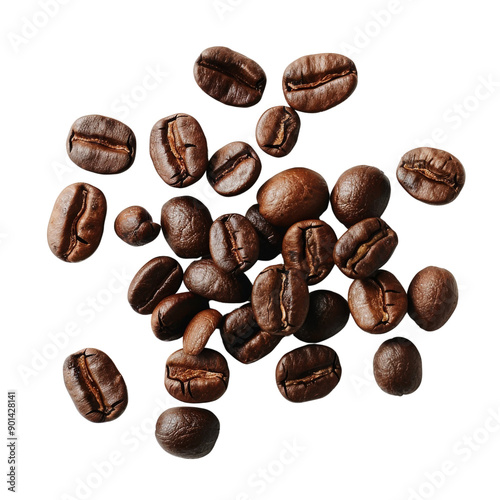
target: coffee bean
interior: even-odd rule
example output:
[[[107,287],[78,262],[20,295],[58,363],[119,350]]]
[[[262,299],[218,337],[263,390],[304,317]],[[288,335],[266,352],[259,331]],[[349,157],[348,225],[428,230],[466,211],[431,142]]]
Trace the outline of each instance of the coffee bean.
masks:
[[[55,256],[67,262],[79,262],[89,257],[97,250],[102,237],[107,208],[105,196],[100,190],[89,184],[83,183],[76,183],[67,187],[61,192],[56,201],[48,225],[47,238],[50,249]]]
[[[75,164],[84,169],[98,174],[115,174],[123,172],[130,168],[134,161],[136,152],[136,137],[130,128],[118,120],[98,115],[88,115],[80,118],[74,122],[69,133],[67,141],[67,151],[70,158]]]
[[[226,273],[238,274],[249,269],[254,265],[258,258],[259,252],[259,240],[257,234],[252,225],[246,218],[238,214],[226,214],[215,220],[210,229],[210,254],[215,264]]]
[[[190,322],[186,328],[183,337],[183,351],[189,355],[197,355],[201,353],[205,347],[210,337],[219,326],[222,316],[217,310],[211,309],[207,309],[197,314]]]
[[[408,311],[409,315],[417,324],[421,328],[427,331],[434,331],[440,328],[449,320],[456,308],[458,301],[458,286],[453,274],[446,269],[430,266],[417,273],[411,282],[408,291],[409,307]]]
[[[283,106],[277,106],[267,110],[261,117],[258,122],[256,130],[256,139],[259,146],[263,151],[274,157],[283,157],[289,154],[295,146],[298,138],[300,127],[300,119],[298,114],[292,108]]]
[[[264,331],[272,334],[286,336],[295,333],[303,324],[307,316],[309,304],[309,295],[307,285],[300,272],[294,269],[287,269],[282,265],[275,265],[266,268],[258,275],[253,285],[251,302],[255,318],[260,327]]]
[[[114,226],[116,234],[125,242],[133,246],[142,246],[151,242],[158,236],[161,226],[153,222],[150,214],[143,208],[139,206],[132,206],[123,210],[116,218]]]
[[[343,329],[349,320],[350,313],[347,301],[340,294],[325,290],[317,290],[309,294],[309,309],[308,314],[304,323],[298,331],[294,333],[295,337],[304,342],[312,343],[321,342],[335,335]]]
[[[176,255],[182,258],[196,258],[205,256],[209,254],[209,233],[212,222],[212,217],[207,207],[200,201],[195,198],[188,196],[172,198],[163,205],[161,215],[161,226],[165,239]]]
[[[210,160],[207,171],[207,177],[210,184],[218,194],[229,197],[238,195],[250,189],[256,182],[261,172],[261,161],[251,146],[243,142],[232,142],[217,151]]]
[[[170,341],[178,339],[182,337],[189,323],[197,313],[209,308],[209,304],[206,299],[191,292],[185,292],[169,296],[164,299],[157,305],[152,314],[151,321],[151,325],[153,332],[158,339],[165,341]]]
[[[183,188],[193,184],[203,176],[207,168],[208,160],[207,142],[203,131],[197,120],[188,114],[175,114],[160,120],[153,127],[150,138],[150,155],[156,170],[165,183],[173,187]]]
[[[329,53],[304,56],[291,63],[284,72],[282,84],[284,94],[288,104],[296,110],[310,113],[323,111],[331,108],[346,100],[354,91],[357,85],[358,76],[356,68],[352,60],[342,55]]]
[[[266,75],[263,69],[253,60],[226,47],[211,47],[203,51],[195,62],[194,69],[195,80],[199,87],[211,97],[225,104],[238,107],[246,107],[253,106],[261,100],[266,84]]]
[[[201,458],[209,454],[212,450],[218,438],[220,427],[220,423],[218,419],[211,411],[201,408],[183,407],[169,408],[161,414],[157,421],[156,425],[155,436],[160,446],[167,452],[178,457],[188,459],[194,459]]]
[[[165,377],[165,386],[170,395],[181,401],[188,403],[201,403],[215,401],[225,393],[229,380],[229,369],[224,356],[216,351],[206,348],[196,356],[191,356],[179,350],[170,355],[167,361]]]
[[[334,249],[334,259],[335,263],[344,274],[349,277],[355,279],[362,279],[368,277],[382,266],[388,261],[395,249],[398,243],[398,239],[396,233],[382,220],[378,218],[369,218],[357,223],[349,228],[347,232],[343,234],[337,242]]]
[[[406,314],[408,306],[407,294],[402,286],[395,276],[388,271],[380,270],[367,278],[354,280],[349,289],[348,300],[350,311],[357,325],[363,330],[369,333],[376,334],[385,333],[393,329],[399,324]]]
[[[270,223],[277,226],[288,227],[297,222],[309,219],[318,219],[328,206],[329,200],[329,193],[327,184],[324,178],[315,171],[305,168],[292,168],[278,173],[262,185],[257,194],[257,199],[261,215]]]
[[[278,363],[276,370],[276,382],[281,395],[291,402],[304,402],[325,397],[337,386],[341,376],[341,366],[336,352],[327,346],[319,345],[307,345],[296,349],[284,355]]]
[[[420,354],[415,345],[410,341],[401,337],[397,337],[386,341],[380,346],[375,355],[373,364],[375,380],[381,389],[387,393],[392,395],[401,396],[412,393],[417,390],[421,383],[422,377],[422,362]]]
[[[333,255],[333,251],[337,238],[335,233],[331,227],[326,223],[317,219],[307,220],[296,223],[288,229],[283,240],[283,258],[286,269],[296,269],[302,272],[307,284],[312,285],[319,283],[328,276],[334,266]]]
[[[464,185],[466,176],[464,168],[460,161],[452,155],[442,150],[425,147],[408,151],[402,158],[397,169],[397,178],[402,187],[413,197],[423,202],[434,205],[442,205],[452,202],[460,193]]]
[[[96,423],[112,421],[119,417],[124,411],[127,406],[128,400],[127,388],[124,379],[111,359],[103,352],[97,349],[89,348],[79,351],[67,357],[64,363],[63,369],[64,383],[79,413],[88,420]]]
[[[367,218],[376,217],[380,217],[386,209],[390,198],[391,190],[390,182],[383,172],[377,168],[369,166],[356,166],[345,171],[339,178],[333,189],[331,196],[331,205],[336,218],[347,227],[349,227]]]

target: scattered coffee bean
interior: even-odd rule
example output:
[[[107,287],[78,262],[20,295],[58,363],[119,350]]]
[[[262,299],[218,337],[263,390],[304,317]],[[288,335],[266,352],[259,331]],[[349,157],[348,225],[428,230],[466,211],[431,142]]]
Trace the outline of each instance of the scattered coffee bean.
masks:
[[[283,106],[277,106],[267,110],[261,117],[258,122],[256,130],[256,139],[259,146],[263,151],[274,157],[283,157],[289,154],[295,146],[298,138],[300,127],[300,119],[298,114],[292,108]]]
[[[153,222],[150,214],[143,208],[139,206],[132,206],[123,210],[116,218],[114,226],[116,234],[125,242],[133,246],[142,246],[151,242],[158,236],[161,226]]]
[[[282,242],[285,232],[285,228],[274,226],[267,221],[259,212],[259,205],[255,204],[248,209],[245,216],[252,224],[259,238],[259,255],[258,259],[265,261],[272,260],[280,254],[282,249]]]
[[[183,337],[183,351],[189,355],[198,355],[202,352],[211,336],[219,326],[222,316],[217,310],[211,309],[207,309],[197,314],[190,322],[186,328]]]

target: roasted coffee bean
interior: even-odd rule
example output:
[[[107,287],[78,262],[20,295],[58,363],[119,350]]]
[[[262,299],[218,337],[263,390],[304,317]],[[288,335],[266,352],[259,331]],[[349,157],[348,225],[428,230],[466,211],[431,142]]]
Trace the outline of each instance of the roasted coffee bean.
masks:
[[[253,285],[251,301],[254,314],[256,320],[262,330],[272,334],[286,336],[295,333],[303,324],[307,316],[309,304],[309,295],[307,285],[300,271],[293,269],[287,269],[282,265],[275,265],[266,268],[258,275]]]
[[[170,355],[167,361],[165,377],[165,386],[170,395],[181,401],[188,403],[201,403],[215,401],[225,393],[229,380],[229,370],[226,359],[219,352],[206,348],[196,356],[191,356],[179,350]]]
[[[339,178],[333,189],[331,196],[331,205],[336,218],[347,227],[349,227],[367,218],[376,217],[380,217],[385,210],[389,201],[391,192],[390,181],[380,169],[369,166],[356,166],[345,171]]]
[[[330,338],[338,333],[344,328],[348,321],[350,314],[348,303],[341,295],[327,290],[317,290],[309,294],[309,309],[308,314],[304,323],[298,331],[294,333],[295,337],[304,342],[312,343],[321,342]]]
[[[208,309],[209,305],[208,300],[191,292],[185,292],[169,296],[164,299],[157,305],[152,314],[151,321],[151,325],[153,332],[158,339],[165,341],[170,341],[178,339],[182,337],[186,328],[195,315],[203,310]]]
[[[395,249],[398,243],[398,239],[396,233],[382,220],[378,218],[369,218],[357,223],[349,228],[347,232],[343,234],[337,242],[334,249],[334,259],[335,263],[344,274],[349,277],[355,279],[362,279],[367,277],[376,271],[388,261]]]
[[[67,151],[70,158],[75,164],[84,169],[98,174],[115,174],[123,172],[130,168],[134,161],[136,152],[136,137],[130,128],[118,120],[98,115],[88,115],[80,118],[72,125],[67,141]]]
[[[417,273],[411,282],[408,291],[409,308],[408,311],[409,315],[417,324],[421,328],[427,331],[434,331],[440,328],[449,320],[456,308],[458,301],[458,286],[453,274],[446,269],[430,266]]]
[[[98,189],[89,184],[83,183],[76,183],[67,187],[61,192],[56,201],[48,225],[47,238],[50,249],[55,256],[67,262],[79,262],[89,257],[97,250],[103,234],[107,205],[104,194]]]
[[[407,293],[394,275],[387,271],[381,270],[367,278],[354,280],[349,289],[348,300],[350,311],[357,325],[363,330],[369,333],[376,334],[385,333],[393,329],[399,324],[406,314],[408,306]]]
[[[175,259],[168,257],[156,257],[144,265],[137,273],[131,281],[128,292],[128,300],[132,308],[140,314],[151,314],[157,305],[165,298],[176,293],[182,283],[183,273],[181,266]]]
[[[203,51],[195,62],[194,69],[194,77],[200,88],[211,97],[225,104],[238,107],[248,107],[257,103],[261,100],[266,84],[266,75],[263,69],[253,60],[226,47],[211,47]]]
[[[357,85],[358,76],[356,68],[352,60],[342,55],[330,53],[304,56],[291,63],[284,72],[282,84],[285,98],[290,106],[296,110],[306,112],[320,112],[331,108],[346,100],[354,91]]]
[[[88,420],[96,423],[112,421],[119,417],[124,411],[127,406],[128,400],[127,388],[124,379],[111,359],[103,352],[97,349],[89,348],[79,351],[67,357],[64,363],[63,369],[64,383],[79,413]]]
[[[386,341],[382,344],[375,354],[373,364],[375,380],[381,389],[387,393],[392,395],[401,396],[412,393],[417,390],[421,383],[422,377],[422,362],[420,354],[415,345],[410,341],[401,337],[397,337]]]
[[[223,316],[217,310],[211,309],[206,309],[197,314],[190,322],[186,328],[183,337],[183,351],[189,355],[197,355],[201,353],[205,347],[210,337],[219,326]]]
[[[325,279],[331,271],[334,265],[333,256],[333,251],[337,238],[333,229],[326,222],[316,219],[299,222],[291,226],[286,233],[283,240],[283,258],[286,269],[296,269],[302,272],[308,285],[313,285],[318,283]]]
[[[297,222],[309,219],[318,219],[328,206],[329,200],[329,193],[327,184],[324,178],[315,171],[305,168],[292,168],[278,173],[262,185],[257,194],[257,199],[261,215],[274,226],[288,227]]]
[[[466,176],[464,168],[460,161],[449,153],[435,148],[422,147],[410,151],[403,156],[397,169],[397,178],[402,187],[413,197],[423,202],[434,205],[443,205],[451,202],[458,196],[464,185]]]
[[[261,359],[270,353],[284,337],[275,335],[262,331],[255,319],[251,304],[246,304],[228,314],[223,319],[221,329],[221,334],[222,340],[227,351],[236,359],[242,363],[249,364]]]
[[[319,345],[307,345],[296,349],[284,355],[278,363],[276,370],[276,382],[281,395],[291,402],[304,402],[325,397],[337,386],[341,376],[341,366],[336,352],[327,346]]]
[[[116,218],[114,226],[116,234],[125,242],[133,246],[142,246],[151,242],[158,236],[161,226],[153,222],[150,214],[143,208],[139,206],[132,206],[123,210]]]
[[[156,170],[165,183],[173,187],[183,188],[193,184],[203,176],[207,168],[208,160],[207,142],[203,131],[197,120],[188,114],[176,114],[160,120],[153,127],[150,138],[150,155]]]
[[[202,259],[191,263],[186,270],[184,276],[184,283],[189,290],[209,300],[213,300],[228,303],[237,303],[249,300],[251,293],[252,285],[248,278],[245,274],[231,274],[223,272],[211,259]]]
[[[188,459],[194,459],[201,458],[209,454],[212,450],[218,438],[220,427],[220,423],[218,419],[211,411],[202,408],[182,407],[169,408],[161,414],[157,421],[156,425],[155,436],[160,446],[167,452],[178,457]]]
[[[256,139],[259,146],[263,151],[274,157],[283,157],[289,154],[295,146],[298,138],[300,127],[300,119],[298,114],[292,108],[283,106],[277,106],[266,110],[259,120],[256,129]]]
[[[211,225],[213,221],[210,213],[207,207],[200,201],[195,198],[188,196],[172,198],[163,205],[161,215],[161,226],[165,239],[176,255],[182,258],[197,258],[209,255],[209,233]]]
[[[226,214],[215,220],[211,227],[209,243],[211,257],[217,266],[225,272],[237,274],[246,271],[252,267],[258,259],[259,251],[259,240],[256,232],[252,224],[244,217],[238,214]]]

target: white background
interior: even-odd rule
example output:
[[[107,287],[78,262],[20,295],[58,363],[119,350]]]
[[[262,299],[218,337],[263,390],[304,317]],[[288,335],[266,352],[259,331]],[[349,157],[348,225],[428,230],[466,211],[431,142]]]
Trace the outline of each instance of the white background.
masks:
[[[18,499],[174,498],[215,500],[327,498],[389,500],[499,498],[500,428],[498,298],[498,144],[500,104],[498,5],[491,0],[278,1],[262,0],[180,1],[45,0],[51,15],[45,14],[40,0],[2,2],[2,33],[0,218],[2,415],[6,415],[6,390],[18,390]],[[325,342],[338,352],[344,372],[339,386],[325,399],[303,404],[290,404],[278,393],[274,379],[275,364],[283,354],[301,344],[294,338],[285,339],[269,357],[248,367],[227,356],[232,374],[228,391],[219,401],[207,405],[221,420],[221,435],[212,453],[202,460],[186,461],[168,455],[157,445],[152,431],[159,412],[178,404],[163,387],[164,362],[182,343],[161,343],[150,331],[149,318],[134,313],[125,299],[129,280],[144,263],[157,255],[173,255],[162,236],[143,248],[132,248],[116,238],[112,221],[123,208],[135,204],[145,206],[159,223],[161,206],[172,196],[193,195],[208,203],[214,218],[226,212],[246,213],[263,181],[285,168],[303,166],[318,170],[332,187],[343,170],[359,164],[378,166],[392,179],[392,198],[383,218],[398,232],[400,244],[387,266],[406,288],[416,272],[429,265],[445,266],[455,274],[461,291],[455,316],[438,332],[422,332],[408,317],[391,333],[374,337],[358,329],[352,319],[341,333]],[[150,129],[158,119],[179,112],[193,114],[203,126],[211,153],[230,141],[245,140],[257,148],[253,129],[266,108],[285,103],[280,86],[283,69],[295,58],[317,52],[341,52],[353,58],[359,71],[359,87],[345,103],[322,114],[304,115],[298,144],[289,156],[279,160],[260,153],[264,169],[257,185],[236,199],[224,199],[213,192],[205,180],[179,191],[164,184],[153,168],[148,151]],[[108,219],[100,248],[88,261],[67,265],[53,256],[46,243],[46,226],[55,199],[64,187],[79,180],[102,188],[108,200]],[[66,355],[85,347],[97,347],[112,356],[129,388],[129,407],[118,420],[96,426],[78,415],[65,389],[60,371]],[[135,165],[124,174],[105,177],[72,166],[65,152],[65,138],[74,119],[93,112],[119,118],[134,130],[139,144]],[[226,45],[256,60],[266,70],[268,81],[262,102],[250,109],[229,108],[208,97],[195,84],[191,68],[200,51],[214,45]],[[434,208],[412,199],[398,184],[394,173],[400,157],[409,149],[431,143],[459,157],[468,173],[464,190],[453,204]],[[396,335],[409,337],[421,351],[424,369],[423,383],[415,394],[398,399],[382,392],[373,381],[372,357],[381,342]],[[336,269],[318,287],[346,294],[350,281]],[[343,230],[329,208],[324,217],[340,235]],[[218,334],[213,336],[209,347],[224,350]],[[252,280],[266,264],[259,262],[248,274]],[[2,471],[6,471],[7,447],[1,446]],[[226,313],[235,307],[224,303],[219,310]],[[8,487],[2,478],[2,498]]]

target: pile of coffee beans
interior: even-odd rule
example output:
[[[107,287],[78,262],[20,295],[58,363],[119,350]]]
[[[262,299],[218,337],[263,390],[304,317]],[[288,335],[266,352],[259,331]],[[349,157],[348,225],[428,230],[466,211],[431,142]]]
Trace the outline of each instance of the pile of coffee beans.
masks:
[[[258,188],[257,201],[244,215],[229,212],[213,219],[209,208],[192,196],[171,197],[162,208],[160,224],[155,223],[146,209],[136,206],[126,208],[115,218],[115,232],[124,242],[137,247],[153,241],[161,231],[175,256],[195,260],[184,270],[172,256],[159,256],[146,263],[131,280],[127,299],[135,312],[151,316],[151,330],[162,342],[183,338],[183,346],[167,358],[164,385],[171,396],[186,404],[207,403],[220,398],[227,390],[231,371],[224,355],[207,347],[213,334],[219,329],[226,352],[243,364],[253,363],[270,354],[284,337],[292,335],[308,344],[285,354],[276,365],[276,385],[283,397],[292,402],[305,402],[327,396],[340,382],[342,368],[336,351],[320,343],[340,332],[351,315],[360,329],[372,334],[383,334],[395,329],[407,313],[423,330],[432,331],[444,326],[457,306],[459,288],[448,270],[430,266],[417,273],[407,291],[393,274],[383,269],[398,245],[398,234],[381,218],[390,200],[390,181],[378,167],[357,166],[342,173],[331,191],[322,175],[308,168],[291,168],[277,173]],[[232,142],[209,157],[205,133],[195,117],[179,113],[157,121],[150,134],[150,154],[154,167],[163,181],[174,188],[184,188],[204,177],[219,195],[229,197],[245,192],[257,182],[263,166],[254,148],[243,142]],[[283,93],[288,106],[276,106],[264,112],[256,127],[256,142],[263,152],[275,157],[287,156],[296,144],[301,127],[298,112],[317,113],[338,105],[354,93],[359,75],[351,59],[334,53],[303,56],[287,66],[283,76]],[[91,256],[99,247],[106,215],[106,198],[98,188],[79,182],[64,189],[55,202],[48,229],[48,243],[54,255],[67,262],[79,262]],[[92,423],[116,420],[127,407],[127,389],[122,376],[108,355],[97,349],[88,348],[69,355],[64,364],[64,381],[77,410]],[[131,129],[117,120],[92,114],[78,119],[71,128],[67,141],[68,157],[81,168],[99,174],[117,174],[130,168],[135,159],[136,139]],[[194,78],[201,89],[211,97],[229,106],[246,107],[259,103],[266,86],[266,73],[255,61],[223,46],[204,50],[194,64]],[[465,182],[465,170],[457,158],[443,151],[420,147],[405,154],[396,170],[401,187],[419,201],[437,205],[449,203],[457,197]],[[156,440],[168,453],[185,458],[198,458],[210,453],[219,435],[220,422],[210,410],[185,406],[167,410],[157,419]],[[399,336],[384,342],[374,356],[374,378],[382,390],[393,395],[411,394],[420,386],[423,364],[415,344]],[[347,299],[330,290],[309,291],[309,286],[323,282],[335,266],[352,281]],[[282,263],[263,268],[252,284],[245,273],[259,261],[271,260],[282,254]],[[347,230],[340,237],[320,216],[330,207]],[[223,316],[209,301],[244,304]],[[188,292],[178,292],[183,282]]]

